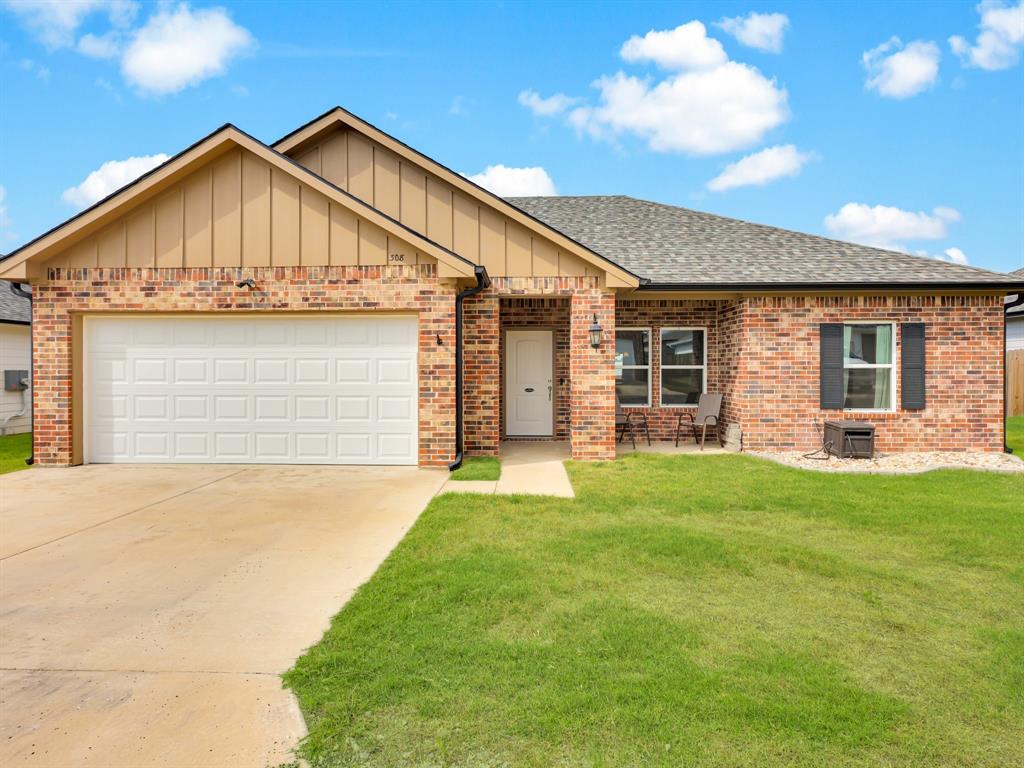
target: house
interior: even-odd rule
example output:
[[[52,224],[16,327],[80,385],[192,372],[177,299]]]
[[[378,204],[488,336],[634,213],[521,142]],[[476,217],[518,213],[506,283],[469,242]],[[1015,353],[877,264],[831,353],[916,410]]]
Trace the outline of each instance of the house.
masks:
[[[31,430],[30,381],[31,357],[31,301],[20,291],[16,290],[11,283],[0,281],[0,373],[3,377],[4,388],[0,392],[0,435],[23,433]]]
[[[122,189],[0,261],[0,278],[32,283],[35,344],[35,460],[42,465],[112,462],[348,463],[446,465],[468,454],[495,454],[506,437],[567,440],[576,459],[613,459],[616,392],[625,407],[646,410],[656,439],[673,436],[677,417],[705,391],[722,392],[728,430],[748,449],[816,448],[816,423],[838,417],[874,422],[881,450],[1003,450],[1003,296],[1024,287],[1024,279],[622,197],[501,199],[339,107],[268,145],[228,124]]]
[[[1015,300],[1020,297],[1007,297],[1007,305],[1014,304],[1016,306],[1008,306],[1006,310],[1006,351],[1024,350],[1024,304],[1017,304]],[[1008,273],[1014,277],[1024,280],[1024,268]]]

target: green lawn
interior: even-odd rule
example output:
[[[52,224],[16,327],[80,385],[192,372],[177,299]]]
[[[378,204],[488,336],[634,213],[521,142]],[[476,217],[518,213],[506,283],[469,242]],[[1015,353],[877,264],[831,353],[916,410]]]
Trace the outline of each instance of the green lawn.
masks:
[[[1006,435],[1006,443],[1014,452],[1014,454],[1024,458],[1024,415],[1011,417],[1007,420]]]
[[[285,677],[305,712],[310,733],[300,752],[315,766],[1024,766],[1024,481],[1018,476],[962,471],[900,477],[808,473],[739,455],[669,457],[635,453],[612,464],[568,464],[578,499],[446,495],[436,498],[383,566],[340,613],[323,639]]]
[[[21,434],[0,436],[0,474],[3,474],[28,468],[24,461],[32,452],[31,432]]]
[[[464,460],[460,468],[451,473],[450,479],[454,480],[477,481],[497,481],[500,476],[500,460],[495,457],[469,457]]]

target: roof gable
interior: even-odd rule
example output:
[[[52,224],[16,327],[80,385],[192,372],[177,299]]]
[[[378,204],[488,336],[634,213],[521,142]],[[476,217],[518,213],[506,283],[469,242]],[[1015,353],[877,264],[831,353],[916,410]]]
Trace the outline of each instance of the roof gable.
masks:
[[[266,182],[280,188],[285,200],[290,196],[296,199],[295,216],[285,219],[297,234],[304,226],[300,199],[303,189],[310,190],[310,222],[318,219],[314,214],[319,211],[319,226],[329,232],[336,218],[343,227],[354,219],[365,223],[366,237],[356,241],[376,243],[374,263],[387,263],[388,238],[394,239],[398,253],[422,254],[438,263],[439,275],[472,276],[474,265],[454,252],[426,238],[231,125],[226,125],[120,190],[4,258],[0,263],[0,277],[18,280],[40,276],[47,260],[67,251],[68,265],[117,265],[116,253],[128,251],[126,244],[131,234],[128,222],[118,228],[118,220],[151,202],[154,208],[155,250],[160,250],[160,205],[165,198],[173,196],[173,188],[190,180],[200,170],[232,155],[253,159],[265,169]],[[167,216],[171,233],[181,221],[182,250],[188,248],[188,197],[185,192],[180,203],[170,202],[172,210]],[[214,197],[212,169],[208,188],[200,187],[195,197],[198,212],[210,215]],[[300,248],[288,249],[284,243],[281,252],[290,251],[283,263],[301,264]],[[184,253],[177,263],[172,257],[166,266],[191,266]],[[89,242],[95,242],[94,255],[89,256]],[[154,254],[153,266],[162,266]],[[265,247],[272,250],[275,244],[269,241]],[[239,188],[240,198],[248,192]],[[275,215],[268,206],[267,216]],[[267,264],[275,264],[268,256]]]
[[[460,255],[484,265],[492,275],[531,275],[587,274],[604,275],[609,286],[629,287],[639,285],[639,278],[623,266],[575,240],[345,110],[337,107],[277,141],[273,146],[338,185],[432,238],[449,245]],[[426,202],[407,211],[400,201],[406,196]],[[348,148],[336,149],[338,135],[349,131]]]

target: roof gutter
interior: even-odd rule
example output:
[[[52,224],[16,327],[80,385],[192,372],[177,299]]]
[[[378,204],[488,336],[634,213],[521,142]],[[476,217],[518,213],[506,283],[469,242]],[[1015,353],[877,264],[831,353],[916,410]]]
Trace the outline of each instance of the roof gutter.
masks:
[[[1004,389],[1003,406],[1004,416],[1003,420],[1004,440],[1004,453],[1013,454],[1013,450],[1006,442],[1006,423],[1008,415],[1008,406],[1006,394],[1007,366],[1006,324],[1005,319],[1011,309],[1020,306],[1024,303],[1024,291],[1021,291],[1013,301],[1004,304],[1004,315],[1003,364],[1003,375]]]
[[[30,423],[34,420],[35,410],[35,366],[34,343],[34,329],[30,326],[30,375],[29,382],[31,402],[31,410]],[[28,299],[30,307],[30,319],[32,316],[32,306],[33,296],[31,292],[24,289],[21,284],[13,281],[9,283],[12,294]],[[25,458],[25,464],[30,466],[34,464],[34,435],[32,441],[32,451],[29,457]]]
[[[739,291],[762,292],[795,291],[865,291],[878,290],[885,291],[908,290],[917,291],[940,290],[961,290],[1024,291],[1024,282],[991,282],[979,283],[957,282],[902,282],[880,283],[845,282],[816,283],[786,282],[714,283],[667,283],[643,282],[635,290],[639,292],[664,291],[709,292],[735,292]]]
[[[463,380],[464,376],[463,333],[463,302],[465,298],[478,294],[490,286],[491,282],[486,270],[483,266],[478,265],[473,268],[477,284],[460,292],[456,295],[455,304],[455,409],[456,415],[455,438],[455,457],[448,467],[449,471],[455,471],[462,465],[464,456]]]

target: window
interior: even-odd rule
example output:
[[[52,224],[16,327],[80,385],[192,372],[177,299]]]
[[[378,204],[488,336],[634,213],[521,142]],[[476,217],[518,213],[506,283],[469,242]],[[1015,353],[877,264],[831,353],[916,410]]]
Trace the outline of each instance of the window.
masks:
[[[847,410],[893,410],[894,373],[894,330],[892,324],[848,323],[844,325],[843,350],[843,407]]]
[[[616,391],[620,404],[624,406],[650,406],[650,329],[642,328],[617,328],[616,333],[616,358],[615,365]]]
[[[662,328],[661,333],[661,406],[691,406],[697,404],[701,393],[705,392],[707,368],[706,329],[688,328]]]

